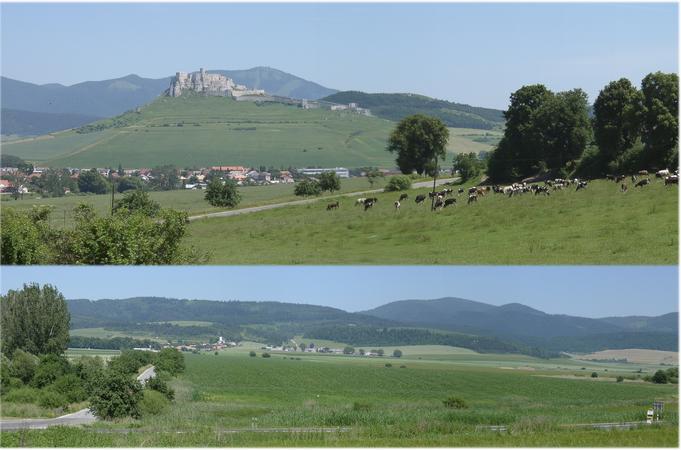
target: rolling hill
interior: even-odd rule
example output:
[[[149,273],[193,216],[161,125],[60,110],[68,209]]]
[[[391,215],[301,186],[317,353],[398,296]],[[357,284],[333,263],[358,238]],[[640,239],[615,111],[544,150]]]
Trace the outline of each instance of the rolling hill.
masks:
[[[440,118],[447,126],[457,128],[468,128],[489,130],[502,127],[505,121],[502,110],[477,107],[432,98],[420,95],[405,93],[376,93],[372,94],[356,91],[335,92],[321,100],[342,104],[357,103],[360,107],[369,108],[373,115],[394,121],[398,121],[409,115],[420,113]]]
[[[548,314],[521,304],[514,303],[498,306],[457,298],[442,298],[433,300],[406,300],[390,303],[362,313],[410,326],[428,327],[446,330],[504,337],[553,351],[591,351],[609,348],[646,348],[677,351],[678,313],[671,313],[657,317],[614,317],[595,319],[563,315]]]
[[[2,108],[0,115],[0,134],[7,135],[16,135],[20,136],[41,135],[50,133],[56,131],[80,127],[84,125],[101,119],[101,117],[67,113],[48,113],[24,111]]]

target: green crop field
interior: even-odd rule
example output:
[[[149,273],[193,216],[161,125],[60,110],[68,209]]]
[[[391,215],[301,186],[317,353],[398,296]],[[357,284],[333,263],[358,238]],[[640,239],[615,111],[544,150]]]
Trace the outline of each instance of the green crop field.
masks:
[[[55,428],[18,433],[3,433],[2,446],[82,446],[346,446],[678,446],[678,386],[637,382],[616,383],[615,374],[633,374],[634,368],[623,369],[610,366],[610,373],[601,367],[599,382],[587,376],[570,379],[557,376],[575,375],[579,370],[561,366],[561,360],[544,361],[515,355],[515,361],[536,370],[507,370],[508,355],[477,355],[480,364],[469,364],[471,355],[460,354],[447,361],[430,361],[426,359],[368,358],[277,353],[270,358],[250,357],[243,348],[219,353],[186,354],[186,372],[171,383],[177,395],[174,404],[159,415],[111,423],[99,422],[86,429]],[[644,420],[646,409],[657,399],[665,402],[664,424],[630,430],[609,431],[575,427],[580,424]],[[442,402],[450,397],[462,398],[466,408],[447,408]],[[296,428],[301,432],[257,432],[258,429],[277,429]],[[339,429],[329,433],[309,431],[320,426]],[[508,431],[493,432],[487,426],[504,425]]]
[[[59,227],[73,224],[73,209],[80,203],[92,205],[99,214],[108,214],[111,206],[111,194],[102,195],[71,195],[62,197],[42,198],[31,195],[25,195],[23,199],[15,200],[8,196],[4,196],[1,203],[2,207],[11,207],[20,210],[29,210],[35,205],[47,205],[54,208],[50,218],[51,225]],[[226,208],[213,207],[205,199],[205,190],[173,190],[171,191],[155,191],[149,192],[150,198],[159,203],[162,207],[185,211],[191,215],[196,215],[226,210]],[[238,188],[243,199],[237,208],[249,207],[302,199],[294,195],[294,184],[273,184],[264,186],[248,186]],[[386,180],[382,178],[377,178],[372,186],[364,177],[355,177],[341,180],[341,190],[333,194],[345,193],[382,188]],[[116,193],[115,198],[120,199],[125,195]],[[333,195],[327,193],[319,197],[325,198]]]
[[[306,110],[281,104],[258,104],[215,97],[184,96],[177,98],[162,97],[136,112],[126,113],[127,125],[84,134],[68,131],[42,137],[5,142],[3,151],[37,163],[57,167],[117,167],[119,163],[126,167],[151,167],[163,164],[174,164],[180,167],[204,167],[212,165],[281,166],[285,167],[332,166],[360,167],[365,166],[394,167],[394,157],[385,150],[387,137],[396,124],[386,120],[347,112],[318,109]],[[462,129],[453,129],[449,152],[489,150],[500,132]]]
[[[197,220],[190,225],[189,243],[211,254],[210,264],[571,264],[678,264],[678,189],[656,180],[649,186],[622,194],[617,184],[601,180],[592,182],[586,190],[575,192],[574,187],[552,193],[549,197],[526,194],[515,198],[490,193],[473,204],[467,206],[465,194],[458,197],[459,204],[434,213],[429,211],[429,205],[416,205],[413,200],[418,193],[426,193],[427,189],[413,190],[398,212],[393,205],[400,193],[383,193],[375,195],[379,200],[375,207],[367,211],[353,204],[353,199],[342,200],[339,210],[326,211],[325,201],[231,217]]]

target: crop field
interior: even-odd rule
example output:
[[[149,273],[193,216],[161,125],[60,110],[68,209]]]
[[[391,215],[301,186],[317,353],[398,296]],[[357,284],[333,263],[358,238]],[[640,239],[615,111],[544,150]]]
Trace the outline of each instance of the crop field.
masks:
[[[585,360],[626,360],[632,363],[665,364],[678,365],[678,352],[641,349],[621,349],[619,350],[605,350],[585,355],[581,355],[577,358]]]
[[[387,120],[346,112],[317,109],[307,110],[280,104],[268,104],[260,105],[214,97],[183,96],[179,98],[160,98],[136,112],[125,114],[130,119],[127,126],[82,134],[73,131],[61,132],[33,139],[6,141],[4,152],[35,162],[55,167],[116,167],[119,163],[127,167],[152,167],[159,164],[174,164],[180,167],[198,167],[222,164],[291,166],[299,167],[316,166],[337,166],[358,167],[367,166],[394,167],[394,156],[385,151],[387,137],[396,124]],[[499,132],[462,129],[453,129],[449,152],[490,150]]]
[[[92,205],[99,214],[109,214],[111,205],[111,194],[101,195],[74,195],[50,198],[40,198],[33,195],[25,195],[23,199],[16,200],[4,195],[1,203],[2,207],[11,207],[20,210],[29,210],[35,205],[47,205],[54,208],[50,218],[51,225],[56,227],[69,226],[73,223],[73,209],[80,203]],[[162,207],[185,211],[190,215],[196,215],[226,210],[226,208],[213,207],[205,199],[205,190],[173,190],[171,191],[149,191],[150,198],[159,203]],[[247,186],[238,188],[243,199],[237,208],[257,206],[302,199],[294,196],[294,184],[273,184],[264,186]],[[376,179],[373,186],[364,177],[354,177],[341,180],[341,191],[333,193],[333,196],[344,193],[369,190],[383,188],[386,179],[380,178]],[[120,199],[124,194],[116,193],[115,198]],[[324,198],[332,196],[328,193],[319,197]]]
[[[471,355],[453,355],[450,361],[434,361],[403,358],[371,358],[275,353],[270,358],[250,357],[243,348],[219,353],[186,354],[186,372],[172,383],[176,393],[176,402],[159,415],[112,423],[97,422],[92,429],[53,429],[24,432],[21,443],[31,446],[383,446],[678,446],[678,386],[643,383],[616,383],[613,377],[597,382],[588,377],[562,378],[575,372],[567,368],[551,368],[556,361],[547,363],[528,357],[516,356],[517,363],[544,368],[533,370],[505,370],[506,355],[476,355],[490,364],[469,365],[465,363]],[[575,427],[580,424],[642,420],[653,400],[665,401],[665,423],[631,430],[606,431]],[[18,445],[21,433],[3,433],[3,446]],[[449,396],[463,400],[464,408],[448,408],[443,403]],[[299,433],[275,432],[259,433],[258,429],[301,428]],[[508,431],[494,432],[485,427],[504,424]],[[634,371],[610,367],[612,375]],[[337,428],[332,432],[310,431],[313,428]],[[601,366],[601,374],[607,377],[606,366]]]
[[[77,359],[83,356],[92,357],[98,356],[103,359],[107,360],[119,355],[121,350],[92,349],[74,348],[69,348],[66,352],[66,357],[72,360]]]
[[[427,205],[416,205],[413,200],[418,193],[426,193],[426,189],[408,191],[410,197],[397,212],[393,205],[400,193],[383,193],[375,195],[379,200],[375,207],[367,211],[353,204],[353,199],[342,200],[339,210],[326,211],[325,201],[239,216],[198,220],[190,225],[189,243],[211,254],[210,264],[566,264],[678,264],[678,187],[664,185],[658,179],[643,189],[631,189],[626,193],[619,192],[619,185],[604,180],[590,182],[586,190],[575,192],[574,187],[554,192],[549,196],[528,194],[511,198],[504,195],[490,193],[474,204],[466,205],[466,194],[457,197],[460,204],[432,213]]]

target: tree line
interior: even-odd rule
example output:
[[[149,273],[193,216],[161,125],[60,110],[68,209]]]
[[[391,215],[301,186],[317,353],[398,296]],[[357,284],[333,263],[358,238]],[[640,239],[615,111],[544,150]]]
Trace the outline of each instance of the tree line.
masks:
[[[95,415],[102,419],[125,417],[139,418],[144,415],[158,414],[174,399],[174,393],[167,381],[184,370],[184,356],[174,348],[164,348],[158,352],[127,350],[106,362],[100,357],[82,357],[72,362],[65,355],[69,337],[70,316],[63,295],[52,285],[25,284],[21,290],[9,290],[7,294],[0,297],[0,395],[3,403],[35,404],[46,409],[60,408],[67,412],[71,407],[82,408],[81,402],[87,402]],[[135,379],[139,369],[148,365],[155,365],[156,375],[143,385]]]

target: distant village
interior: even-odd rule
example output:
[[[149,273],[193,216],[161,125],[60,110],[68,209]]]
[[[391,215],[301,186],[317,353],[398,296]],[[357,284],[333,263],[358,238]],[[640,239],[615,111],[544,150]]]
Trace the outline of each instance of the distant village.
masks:
[[[254,168],[237,165],[220,165],[193,169],[178,169],[172,166],[167,166],[156,168],[74,168],[54,169],[46,167],[0,167],[0,194],[26,194],[34,192],[52,196],[68,195],[77,192],[103,193],[104,192],[89,191],[80,180],[82,174],[87,173],[90,177],[93,171],[102,178],[119,186],[124,184],[132,189],[147,185],[154,190],[162,180],[164,184],[160,190],[183,189],[193,190],[206,188],[209,180],[215,177],[234,180],[238,186],[251,186],[293,183],[300,179],[317,176],[325,172],[334,172],[341,178],[366,175],[361,169],[353,171],[343,167],[321,168],[289,168],[285,170],[264,167]],[[386,175],[393,172],[384,169]],[[125,190],[118,187],[119,193]],[[46,188],[51,190],[46,193]]]

